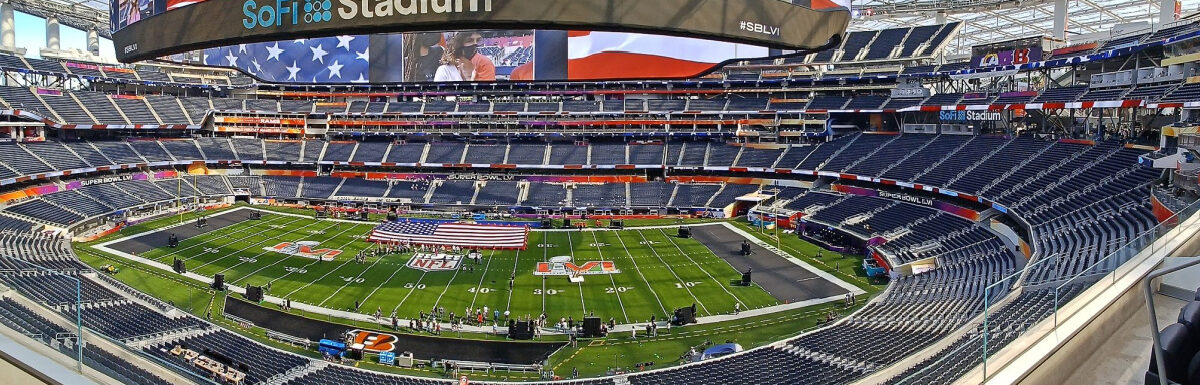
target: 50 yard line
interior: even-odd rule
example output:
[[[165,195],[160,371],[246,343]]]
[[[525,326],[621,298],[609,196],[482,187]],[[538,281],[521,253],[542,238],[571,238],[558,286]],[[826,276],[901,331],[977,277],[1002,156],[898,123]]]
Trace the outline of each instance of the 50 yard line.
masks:
[[[588,314],[586,304],[583,293],[582,282],[577,283],[579,289],[582,309],[583,309],[583,314]],[[570,236],[570,231],[566,231],[567,239],[572,260],[574,260],[575,255],[575,248]]]
[[[514,258],[514,265],[511,274],[512,279],[514,280],[514,284],[512,288],[510,288],[506,305],[506,309],[511,309],[511,302],[515,288],[515,279],[518,269],[519,258],[521,249],[517,249]],[[474,307],[474,299],[471,306]],[[482,277],[480,283],[482,286]]]

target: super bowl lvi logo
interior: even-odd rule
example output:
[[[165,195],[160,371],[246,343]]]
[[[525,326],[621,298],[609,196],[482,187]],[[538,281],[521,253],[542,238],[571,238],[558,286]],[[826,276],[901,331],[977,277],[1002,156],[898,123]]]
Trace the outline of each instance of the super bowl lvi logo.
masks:
[[[341,254],[342,250],[323,248],[315,248],[321,244],[315,241],[302,241],[298,242],[286,242],[280,243],[272,247],[264,247],[263,250],[272,251],[286,255],[326,261],[332,261],[336,256]]]
[[[590,261],[577,264],[572,261],[572,257],[568,256],[556,256],[545,262],[538,262],[534,275],[557,276],[579,276],[584,275],[617,274],[620,272],[612,261]]]

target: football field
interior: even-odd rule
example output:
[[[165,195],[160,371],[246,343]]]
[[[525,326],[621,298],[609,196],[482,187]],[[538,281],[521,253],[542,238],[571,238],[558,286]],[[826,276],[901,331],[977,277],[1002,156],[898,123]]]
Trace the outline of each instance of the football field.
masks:
[[[446,263],[431,253],[382,254],[357,262],[354,256],[377,245],[364,241],[374,225],[265,212],[260,220],[246,220],[246,210],[235,210],[214,216],[209,222],[219,224],[182,239],[176,249],[149,245],[133,236],[115,241],[105,247],[169,265],[177,258],[185,261],[188,271],[208,277],[224,273],[226,283],[239,286],[268,286],[268,295],[333,309],[372,314],[378,309],[388,316],[393,309],[401,318],[410,318],[439,307],[459,315],[468,309],[509,310],[513,316],[536,316],[544,312],[552,319],[593,315],[623,324],[648,321],[652,315],[661,320],[677,308],[696,305],[699,316],[732,313],[739,302],[742,310],[778,305],[780,301],[757,286],[734,286],[741,274],[697,240],[676,238],[674,228],[580,231],[531,231],[526,250],[485,250],[479,262],[463,258]],[[565,260],[574,268],[590,266],[602,271],[583,276],[583,282],[571,282],[566,275],[535,275],[540,262],[544,268],[561,267]],[[296,245],[305,245],[306,255],[296,256]],[[435,268],[429,268],[431,259],[439,260]]]

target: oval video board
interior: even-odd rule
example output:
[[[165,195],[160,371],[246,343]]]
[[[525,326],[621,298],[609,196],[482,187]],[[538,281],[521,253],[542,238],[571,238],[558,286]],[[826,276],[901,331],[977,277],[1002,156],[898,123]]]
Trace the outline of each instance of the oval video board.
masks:
[[[791,1],[773,0],[204,0],[112,0],[114,39],[118,61],[133,62],[196,49],[246,43],[352,34],[459,29],[545,29],[637,32],[693,37],[787,49],[809,49],[821,47],[844,34],[850,18],[847,6],[826,0]]]

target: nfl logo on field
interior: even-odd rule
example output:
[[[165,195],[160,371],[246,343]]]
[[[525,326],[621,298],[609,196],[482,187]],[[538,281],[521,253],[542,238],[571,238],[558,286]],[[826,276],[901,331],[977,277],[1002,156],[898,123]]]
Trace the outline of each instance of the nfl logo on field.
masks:
[[[408,268],[429,272],[434,271],[454,271],[460,267],[463,257],[458,255],[419,253],[413,256],[407,263]]]

